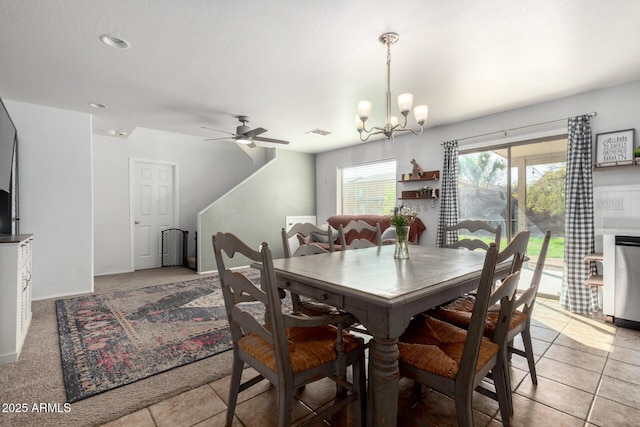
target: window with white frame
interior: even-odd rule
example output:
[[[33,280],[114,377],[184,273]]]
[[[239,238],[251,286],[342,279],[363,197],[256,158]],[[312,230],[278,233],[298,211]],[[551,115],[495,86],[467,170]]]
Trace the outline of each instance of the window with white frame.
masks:
[[[396,159],[391,159],[340,167],[338,171],[339,175],[338,183],[339,207],[339,213],[352,215],[363,214],[376,214],[380,215],[389,213],[395,205],[396,201]]]

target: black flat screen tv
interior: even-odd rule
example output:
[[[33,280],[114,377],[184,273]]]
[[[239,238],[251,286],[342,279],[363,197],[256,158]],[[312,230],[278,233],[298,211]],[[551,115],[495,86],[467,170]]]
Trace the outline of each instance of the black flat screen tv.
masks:
[[[17,220],[18,216],[17,177],[17,133],[16,128],[1,98],[0,100],[0,234],[13,234],[18,232]]]

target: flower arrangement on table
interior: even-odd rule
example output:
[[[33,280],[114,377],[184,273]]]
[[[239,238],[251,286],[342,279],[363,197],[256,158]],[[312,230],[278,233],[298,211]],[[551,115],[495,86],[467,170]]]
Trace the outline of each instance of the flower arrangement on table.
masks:
[[[409,227],[415,220],[418,214],[418,210],[414,206],[402,205],[398,207],[395,207],[390,217],[390,224],[396,227],[396,235],[398,240],[406,240],[408,232],[408,228],[401,228],[404,227]]]

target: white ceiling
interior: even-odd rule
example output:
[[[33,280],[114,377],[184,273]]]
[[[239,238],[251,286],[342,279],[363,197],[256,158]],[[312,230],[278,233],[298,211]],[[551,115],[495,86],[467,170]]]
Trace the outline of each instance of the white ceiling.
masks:
[[[384,115],[386,51],[377,38],[386,31],[399,32],[400,40],[392,48],[391,88],[393,101],[400,92],[414,92],[415,104],[429,104],[429,128],[640,79],[639,0],[470,0],[344,1],[332,0],[230,1],[198,0],[3,0],[0,4],[0,94],[2,98],[94,114],[94,134],[118,129],[131,133],[137,126],[211,138],[225,135],[199,128],[204,126],[233,132],[238,123],[234,115],[250,115],[250,126],[268,128],[265,137],[291,140],[290,149],[306,152],[320,152],[359,143],[354,121],[358,99],[373,100],[372,125],[382,125]],[[99,36],[106,33],[118,36],[132,43],[129,49],[117,50],[100,43]],[[333,132],[327,137],[306,133],[316,128]],[[87,105],[92,101],[108,105],[106,110],[95,110]]]

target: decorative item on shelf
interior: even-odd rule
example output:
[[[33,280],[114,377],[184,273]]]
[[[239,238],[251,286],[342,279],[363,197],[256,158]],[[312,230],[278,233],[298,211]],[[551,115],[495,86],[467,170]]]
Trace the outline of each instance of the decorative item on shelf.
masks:
[[[414,160],[416,159],[411,159],[411,164],[413,165],[413,169],[411,174],[411,178],[412,180],[421,179],[423,175],[423,170],[421,166]]]
[[[402,260],[405,259],[409,259],[408,237],[411,224],[414,222],[418,212],[415,207],[402,205],[393,209],[393,212],[390,217],[390,224],[395,227],[396,233],[396,244],[393,258]]]
[[[420,195],[422,197],[433,197],[433,190],[432,188],[428,186],[424,186],[419,189]]]
[[[635,129],[628,129],[619,131],[596,134],[596,158],[595,167],[605,167],[627,165],[635,163],[632,156],[637,157],[633,149],[634,143],[634,135]]]
[[[414,114],[416,121],[420,127],[419,132],[407,127],[407,117],[412,108],[413,100],[413,94],[409,93],[400,94],[398,97],[398,105],[400,112],[404,118],[404,124],[400,124],[397,116],[391,116],[390,66],[391,60],[391,45],[398,41],[399,37],[397,33],[389,32],[383,34],[379,37],[379,41],[386,46],[387,50],[386,73],[387,93],[386,91],[386,115],[384,127],[375,126],[370,129],[366,129],[366,125],[372,110],[372,102],[367,100],[360,101],[358,104],[358,114],[356,117],[356,127],[362,141],[366,141],[373,135],[384,134],[389,140],[393,140],[396,133],[406,132],[410,132],[415,135],[421,135],[428,115],[428,105],[419,105],[414,108]],[[363,133],[368,135],[363,138]]]
[[[636,148],[635,148],[633,152],[634,157],[635,161],[636,164],[640,164],[640,146]]]

